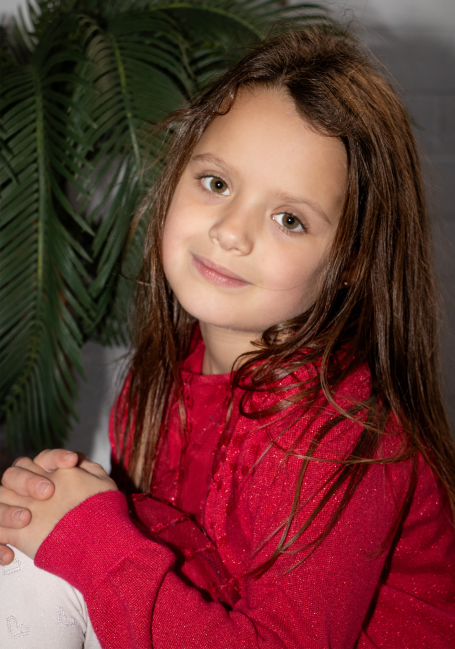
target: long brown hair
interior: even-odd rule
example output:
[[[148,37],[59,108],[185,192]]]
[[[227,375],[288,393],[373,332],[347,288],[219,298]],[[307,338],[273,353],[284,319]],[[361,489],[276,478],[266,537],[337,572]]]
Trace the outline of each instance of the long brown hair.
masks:
[[[345,485],[343,498],[323,534],[316,540],[313,550],[327,535],[361,481],[371,462],[393,462],[416,457],[419,450],[446,487],[451,500],[455,504],[455,452],[439,388],[437,313],[431,254],[431,235],[418,156],[407,113],[392,88],[352,36],[326,28],[316,27],[302,31],[290,31],[259,44],[188,108],[173,113],[163,125],[171,134],[168,160],[161,177],[139,212],[138,219],[150,214],[136,306],[135,352],[131,364],[127,403],[129,415],[126,427],[121,412],[118,418],[119,456],[125,458],[126,441],[120,442],[122,423],[125,436],[133,435],[127,466],[132,482],[148,492],[160,434],[165,434],[168,403],[173,398],[180,400],[183,436],[185,432],[185,412],[181,394],[179,365],[188,353],[195,320],[179,306],[165,277],[160,253],[165,219],[176,186],[199,138],[213,119],[229,110],[241,88],[255,85],[285,90],[292,98],[299,113],[316,131],[342,140],[348,157],[348,184],[346,201],[329,257],[320,294],[312,308],[291,321],[276,324],[265,331],[255,351],[241,358],[232,383],[245,389],[240,406],[242,414],[253,419],[290,407],[287,400],[266,412],[251,412],[247,402],[252,390],[267,391],[269,385],[308,364],[320,366],[318,379],[311,384],[294,382],[300,402],[307,408],[322,393],[339,413],[311,441],[302,458],[302,468],[293,507],[285,526],[288,530],[298,509],[300,483],[320,441],[332,427],[345,418],[362,419],[363,431],[349,457],[335,466],[329,491],[291,542],[283,536],[267,567],[294,543],[336,491]],[[343,412],[333,398],[341,381],[361,364],[368,364],[373,385],[368,399]],[[377,458],[380,439],[392,414],[403,427],[405,443],[400,453],[388,458]],[[410,480],[408,494],[389,534],[393,536],[410,501],[414,482]],[[350,271],[350,287],[339,290],[343,274]],[[339,350],[343,350],[343,364],[335,363]]]

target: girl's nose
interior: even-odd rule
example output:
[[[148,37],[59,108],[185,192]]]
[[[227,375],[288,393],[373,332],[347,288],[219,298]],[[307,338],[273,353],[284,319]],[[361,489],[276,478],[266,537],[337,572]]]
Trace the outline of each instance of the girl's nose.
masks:
[[[223,210],[222,214],[218,215],[209,231],[210,240],[219,244],[225,250],[233,250],[237,251],[242,255],[247,255],[253,250],[256,225],[256,221],[255,216],[251,213],[247,214],[245,210],[233,204]]]

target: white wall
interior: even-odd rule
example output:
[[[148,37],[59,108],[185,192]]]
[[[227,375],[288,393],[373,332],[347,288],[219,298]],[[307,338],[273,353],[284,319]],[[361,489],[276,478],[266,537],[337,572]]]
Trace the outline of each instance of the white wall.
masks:
[[[23,3],[19,2],[16,0],[0,0],[0,14],[4,14],[2,13],[8,14],[15,13],[16,10],[20,3],[23,7]]]

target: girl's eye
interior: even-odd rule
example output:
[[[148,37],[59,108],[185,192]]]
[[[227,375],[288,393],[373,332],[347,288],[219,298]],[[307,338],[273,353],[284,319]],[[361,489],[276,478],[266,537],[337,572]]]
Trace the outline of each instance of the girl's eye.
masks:
[[[305,229],[303,225],[297,217],[291,213],[287,212],[277,214],[272,217],[279,225],[286,229],[290,231],[304,231]]]
[[[230,195],[230,191],[228,186],[226,182],[222,179],[218,177],[212,176],[202,177],[202,182],[204,187],[208,190],[214,193],[221,195]]]

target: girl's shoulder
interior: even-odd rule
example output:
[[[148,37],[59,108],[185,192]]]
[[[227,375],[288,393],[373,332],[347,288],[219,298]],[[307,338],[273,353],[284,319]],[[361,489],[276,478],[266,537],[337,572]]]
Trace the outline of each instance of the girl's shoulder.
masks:
[[[272,384],[268,385],[266,390],[248,392],[243,404],[239,396],[240,407],[231,442],[238,448],[254,448],[256,455],[270,444],[277,444],[277,459],[284,449],[292,449],[298,455],[306,455],[311,445],[315,447],[314,457],[334,461],[346,459],[352,452],[357,453],[357,445],[366,443],[372,451],[372,458],[381,459],[405,454],[409,438],[395,414],[389,414],[386,424],[377,435],[377,442],[369,445],[366,441],[369,411],[369,401],[372,394],[372,379],[370,370],[366,362],[358,365],[326,390],[316,390],[308,396],[305,392],[307,387],[311,388],[318,382],[320,369],[316,364],[306,364]]]
[[[244,399],[248,413],[259,412],[265,412],[290,410],[288,414],[306,411],[309,416],[317,411],[327,414],[335,413],[337,409],[348,410],[358,407],[371,396],[372,384],[371,371],[366,363],[361,363],[352,368],[349,372],[344,372],[341,358],[339,378],[335,379],[331,378],[321,380],[321,363],[318,359],[314,362],[297,364],[294,361],[289,372],[282,371],[280,377],[269,381],[265,386],[258,389],[251,389],[251,385],[248,380],[242,387],[246,389],[247,395]],[[326,387],[322,387],[323,381]]]

